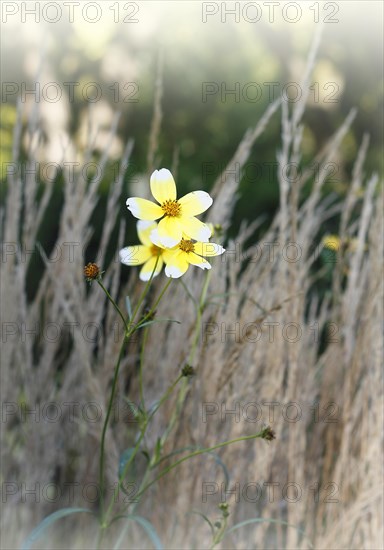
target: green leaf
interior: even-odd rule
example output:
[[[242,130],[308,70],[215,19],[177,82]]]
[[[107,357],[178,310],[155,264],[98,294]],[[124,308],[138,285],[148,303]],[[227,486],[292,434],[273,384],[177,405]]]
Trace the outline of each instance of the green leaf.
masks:
[[[132,311],[131,304],[129,296],[126,296],[125,300],[127,312],[130,320],[132,319]]]
[[[142,450],[141,452],[144,456],[149,464],[150,461],[150,456],[147,450]]]
[[[284,521],[275,519],[263,518],[250,518],[252,519],[245,520],[237,524],[226,530],[225,535],[226,535],[244,526],[255,523],[263,523],[263,522],[279,524],[288,526],[297,530],[302,535],[306,536],[305,531],[299,528],[294,525]],[[308,544],[310,548],[314,548],[311,542],[308,539]]]
[[[130,408],[135,419],[139,419],[140,417],[140,415],[142,415],[144,411],[142,410],[140,406],[126,398],[124,398],[125,402],[127,403]]]
[[[225,482],[226,488],[229,484],[230,478],[230,476],[229,472],[226,466],[218,454],[211,452],[212,453],[207,453],[214,457],[215,461],[222,469],[224,473],[225,478]]]
[[[137,328],[138,329],[155,323],[160,322],[173,322],[179,324],[181,324],[181,322],[177,320],[173,319],[163,318],[157,318],[159,319],[150,320],[138,325]]]
[[[131,458],[135,451],[135,447],[132,447],[127,449],[122,453],[120,457],[118,471],[118,475],[119,479],[120,479],[124,472],[125,468],[127,464],[131,459]],[[126,478],[130,478],[135,476],[135,462],[133,459],[127,472],[125,472],[125,476]]]
[[[160,437],[158,437],[157,440],[154,452],[154,456],[155,462],[156,464],[158,462],[161,456],[162,448],[162,442]]]
[[[117,516],[112,520],[111,524],[119,519],[124,518],[130,520],[135,521],[141,525],[147,533],[154,546],[155,550],[164,550],[163,546],[157,533],[153,525],[146,519],[141,516],[122,514]]]
[[[87,513],[94,514],[94,512],[88,509],[82,508],[65,508],[55,512],[45,518],[31,533],[25,540],[22,544],[21,550],[30,550],[32,546],[41,536],[45,530],[57,520],[72,514],[79,513]]]

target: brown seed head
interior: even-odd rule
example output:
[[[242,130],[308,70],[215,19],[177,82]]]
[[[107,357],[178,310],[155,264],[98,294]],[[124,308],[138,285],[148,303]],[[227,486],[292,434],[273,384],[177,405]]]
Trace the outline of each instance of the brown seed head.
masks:
[[[98,278],[100,274],[100,270],[98,266],[94,263],[88,263],[84,268],[84,274],[85,278],[89,281],[94,280]]]

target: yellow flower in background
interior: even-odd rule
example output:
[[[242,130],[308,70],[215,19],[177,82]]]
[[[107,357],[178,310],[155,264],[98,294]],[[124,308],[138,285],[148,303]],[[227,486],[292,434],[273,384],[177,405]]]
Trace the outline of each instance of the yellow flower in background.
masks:
[[[185,274],[189,267],[189,265],[194,265],[199,267],[202,269],[211,269],[211,264],[203,257],[212,257],[220,255],[224,253],[225,249],[221,246],[217,244],[208,242],[194,242],[184,237],[175,248],[164,250],[163,257],[166,264],[165,273],[168,277],[174,278],[178,278]],[[154,234],[156,238],[156,231]]]
[[[156,264],[156,269],[153,276],[157,276],[160,272],[164,263],[163,259],[164,249],[163,247],[153,244],[150,238],[151,232],[157,228],[157,223],[153,221],[146,221],[140,220],[137,224],[137,231],[139,239],[142,244],[123,248],[119,252],[120,261],[124,264],[130,266],[136,266],[144,264],[140,272],[139,278],[143,281],[149,281]]]
[[[175,181],[169,169],[154,170],[150,180],[151,193],[159,204],[137,197],[128,198],[126,202],[128,208],[135,217],[141,220],[153,221],[161,218],[157,228],[156,240],[162,247],[171,248],[177,245],[182,239],[183,235],[200,242],[207,242],[211,234],[210,228],[195,217],[204,212],[210,207],[213,201],[209,194],[203,191],[197,191],[191,192],[178,200]],[[151,234],[152,243],[154,241]]]
[[[339,250],[341,243],[341,238],[336,235],[327,235],[323,237],[323,246],[336,252],[337,251]]]

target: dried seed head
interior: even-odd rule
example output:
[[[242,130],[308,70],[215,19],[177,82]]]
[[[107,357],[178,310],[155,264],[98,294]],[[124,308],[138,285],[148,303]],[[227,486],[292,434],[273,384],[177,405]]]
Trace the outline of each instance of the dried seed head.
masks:
[[[87,281],[90,281],[98,279],[100,275],[100,268],[94,263],[88,263],[84,268],[84,275]]]
[[[261,435],[262,438],[268,441],[272,441],[272,440],[276,439],[276,437],[275,433],[269,425],[268,427],[264,428]]]
[[[195,374],[195,368],[188,364],[185,364],[182,369],[182,375],[186,377],[194,376]]]

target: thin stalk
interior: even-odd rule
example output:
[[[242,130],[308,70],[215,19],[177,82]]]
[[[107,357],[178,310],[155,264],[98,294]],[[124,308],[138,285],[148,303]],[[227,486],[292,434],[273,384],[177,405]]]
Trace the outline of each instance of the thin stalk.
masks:
[[[169,397],[180,380],[184,375],[179,375],[177,379],[173,383],[166,391],[162,397],[159,401],[156,407],[148,417],[146,420],[141,432],[140,436],[130,457],[126,464],[125,463],[123,471],[121,474],[116,487],[115,486],[114,494],[112,498],[106,513],[106,517],[108,517],[112,508],[114,502],[115,502],[122,483],[124,479],[130,465],[134,459],[142,441],[145,435],[146,429],[149,423],[157,411],[160,407]],[[143,483],[150,471],[150,470],[154,465],[150,464],[147,470],[143,479]],[[114,517],[109,524],[109,525],[114,521]]]
[[[99,278],[97,281],[99,285],[103,290],[111,303],[121,318],[123,322],[126,332],[128,332],[129,331],[129,327],[123,314],[120,309],[116,303],[113,299],[108,291]]]
[[[189,355],[187,360],[188,364],[194,361],[200,336],[202,316],[204,311],[208,288],[211,276],[211,272],[208,270],[204,283],[196,310],[196,325],[194,337]],[[169,435],[173,429],[180,414],[181,409],[189,390],[188,379],[186,377],[179,391],[175,408],[173,412],[169,423],[161,439],[161,444],[164,445]]]
[[[145,405],[144,397],[143,382],[143,373],[144,359],[145,347],[147,342],[148,334],[148,327],[146,327],[144,331],[143,339],[141,349],[140,355],[139,374],[139,391],[141,406],[145,413],[146,412]]]
[[[105,454],[104,450],[105,446],[105,440],[108,423],[110,416],[113,402],[116,390],[118,374],[126,343],[128,338],[128,334],[126,334],[123,340],[120,350],[117,362],[115,368],[110,399],[109,402],[106,417],[103,426],[101,441],[100,456],[99,471],[100,493],[100,511],[101,525],[104,521],[104,514],[103,516],[104,508],[104,462]]]
[[[116,388],[117,377],[125,343],[129,340],[130,336],[140,328],[140,325],[152,315],[165,293],[171,283],[172,279],[169,279],[150,310],[141,320],[137,325],[132,324],[142,302],[149,289],[149,285],[153,277],[156,267],[156,263],[151,276],[139,300],[131,319],[131,325],[127,330],[121,347],[117,364],[115,370],[112,388],[111,397],[109,403],[107,415],[103,428],[101,445],[100,468],[100,487],[102,487],[101,495],[103,496],[104,492],[103,476],[104,468],[104,456],[105,436]],[[144,437],[147,426],[154,413],[152,413],[150,417],[146,420],[139,438],[132,454],[125,466],[123,471],[108,507],[105,517],[103,511],[104,508],[103,497],[101,507],[101,529],[104,530],[108,524],[107,520],[116,497],[129,466],[135,457],[140,446],[141,442]],[[170,394],[170,389],[168,389],[157,407],[158,408]],[[178,382],[181,376],[179,376],[177,380],[171,387],[171,391]],[[110,300],[114,303],[113,299],[110,296]]]
[[[137,499],[145,493],[147,489],[163,477],[172,470],[182,463],[189,459],[215,450],[242,441],[250,440],[258,438],[263,436],[265,430],[263,430],[258,433],[248,436],[244,436],[217,444],[211,447],[200,449],[193,452],[180,459],[163,470],[141,490],[137,493],[136,497]]]
[[[133,323],[137,313],[139,310],[148,292],[155,273],[159,258],[158,254],[154,268],[150,277],[146,284],[146,285],[144,289],[132,314],[131,322]]]

